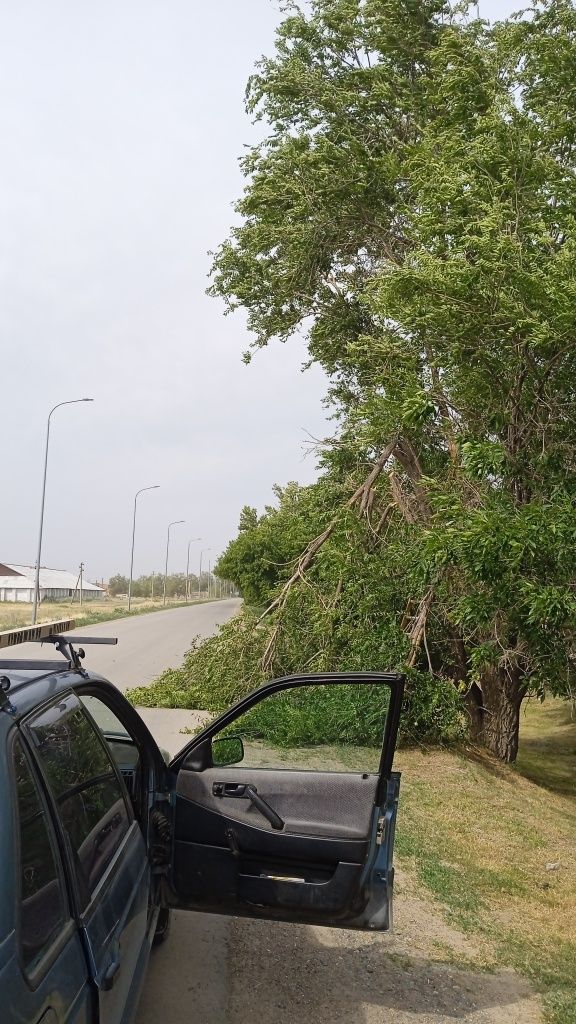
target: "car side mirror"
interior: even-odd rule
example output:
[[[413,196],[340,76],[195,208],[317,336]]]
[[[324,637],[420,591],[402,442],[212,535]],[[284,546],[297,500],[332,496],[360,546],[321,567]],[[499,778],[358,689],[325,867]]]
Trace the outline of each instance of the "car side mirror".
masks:
[[[235,764],[243,760],[244,756],[244,748],[241,736],[225,736],[227,737],[216,738],[212,740],[212,762],[214,767],[223,767],[229,765]]]

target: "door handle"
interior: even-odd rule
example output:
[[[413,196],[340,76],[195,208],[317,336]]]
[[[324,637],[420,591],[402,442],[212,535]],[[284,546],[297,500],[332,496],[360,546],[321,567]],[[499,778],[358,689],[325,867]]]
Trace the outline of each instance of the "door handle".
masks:
[[[105,971],[101,981],[100,988],[104,991],[108,991],[112,989],[119,972],[121,964],[120,959],[116,959],[110,964]]]
[[[218,782],[213,784],[213,795],[220,797],[239,798],[246,798],[246,784],[228,783]]]
[[[213,785],[212,791],[215,796],[220,797],[248,799],[270,823],[273,829],[278,830],[283,830],[285,826],[285,822],[270,805],[259,795],[255,786],[247,784],[216,782]]]

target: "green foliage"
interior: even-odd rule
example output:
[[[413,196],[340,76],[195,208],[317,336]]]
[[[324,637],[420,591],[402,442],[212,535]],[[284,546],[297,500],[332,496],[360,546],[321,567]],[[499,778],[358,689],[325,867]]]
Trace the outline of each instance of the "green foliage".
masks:
[[[504,760],[515,757],[520,703],[528,692],[569,692],[574,680],[574,539],[576,379],[576,172],[573,111],[576,98],[576,9],[566,0],[543,0],[526,19],[512,18],[493,26],[439,0],[313,0],[305,11],[291,8],[278,33],[275,54],[261,61],[247,88],[247,109],[268,123],[268,135],[243,158],[246,188],[237,206],[240,222],[215,256],[212,292],[246,313],[256,347],[306,331],[311,359],[320,362],[330,379],[329,400],[340,422],[335,445],[322,456],[322,488],[334,499],[328,518],[342,506],[392,437],[399,438],[389,464],[362,511],[369,525],[362,537],[344,513],[333,537],[283,607],[278,639],[284,662],[297,669],[306,648],[313,663],[399,664],[408,651],[404,638],[426,593],[432,594],[417,667],[454,682],[466,695],[476,736]],[[230,572],[249,600],[261,605],[275,593],[309,540],[327,525],[326,506],[313,507],[306,522],[289,507],[247,522],[227,553]],[[377,524],[391,504],[395,509],[381,535]]]
[[[164,573],[155,573],[141,576],[132,581],[132,598],[162,598],[164,585]],[[168,598],[180,599],[186,597],[186,577],[184,573],[174,573],[168,575],[166,582],[166,593]],[[128,578],[118,573],[109,580],[109,592],[111,596],[126,595],[128,591]],[[198,594],[199,586],[198,576],[190,572],[188,580],[189,594],[193,595]],[[205,593],[208,589],[208,573],[202,573],[200,592]]]
[[[277,622],[261,625],[253,612],[246,610],[221,628],[216,635],[204,641],[197,640],[186,656],[182,669],[167,669],[152,685],[128,691],[129,700],[140,706],[181,707],[219,713],[269,678],[270,674],[262,669],[262,659]],[[383,711],[383,687],[342,686],[330,689],[319,687],[311,690],[290,692],[273,701],[268,699],[243,720],[244,734],[260,737],[280,746],[346,742],[361,745],[379,745],[382,737]],[[315,661],[312,657],[317,639],[315,633],[304,628],[314,608],[310,605],[294,607],[293,616],[304,616],[298,628],[294,620],[282,629],[273,672],[277,676],[298,672],[306,662],[308,670],[356,670],[369,666],[376,671],[394,668],[393,649],[386,646],[386,636],[373,634],[371,650],[367,649],[367,635],[360,635],[360,647],[352,647],[345,634],[341,653],[334,653],[329,661],[326,652]],[[409,675],[400,739],[404,744],[452,742],[463,738],[463,726],[458,696],[453,686],[426,673],[412,671]],[[318,624],[320,629],[324,622],[319,614]]]
[[[127,594],[129,582],[127,577],[120,574],[118,574],[110,578],[108,586],[108,592],[111,596],[115,596]]]
[[[322,502],[322,492],[318,489],[304,488],[295,483],[290,483],[285,487],[274,487],[277,506],[268,506],[262,516],[258,517],[256,510],[245,505],[241,513],[238,536],[227,547],[214,568],[217,575],[234,583],[248,604],[255,606],[263,606],[273,591],[316,528],[323,515]]]
[[[318,686],[284,692],[263,701],[242,718],[242,731],[245,736],[264,740],[281,747],[305,746],[319,744],[337,744],[365,746],[381,746],[387,707],[387,690],[382,686],[343,685],[332,687]]]

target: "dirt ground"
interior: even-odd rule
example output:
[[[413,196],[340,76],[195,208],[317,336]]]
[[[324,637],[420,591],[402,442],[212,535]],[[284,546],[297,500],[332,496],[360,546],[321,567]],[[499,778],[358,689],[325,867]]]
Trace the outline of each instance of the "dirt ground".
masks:
[[[395,933],[381,934],[176,913],[172,933],[163,947],[153,953],[147,982],[135,1024],[176,1024],[193,1019],[195,1024],[280,1024],[469,1024],[539,1024],[542,1019],[539,1001],[525,981],[509,970],[488,973],[482,969],[483,949],[444,922],[432,903],[420,899],[412,890],[411,880],[400,872],[395,900]]]
[[[396,904],[396,930],[391,936],[303,926],[233,921],[230,932],[230,993],[227,1024],[242,1024],[256,1013],[258,1024],[278,1024],[278,1020],[311,1024],[447,1024],[456,1020],[470,1024],[537,1024],[541,1019],[539,1002],[524,980],[507,970],[492,975],[475,968],[461,969],[445,961],[451,957],[474,961],[482,955],[464,936],[448,927],[426,904],[404,891],[401,881]]]

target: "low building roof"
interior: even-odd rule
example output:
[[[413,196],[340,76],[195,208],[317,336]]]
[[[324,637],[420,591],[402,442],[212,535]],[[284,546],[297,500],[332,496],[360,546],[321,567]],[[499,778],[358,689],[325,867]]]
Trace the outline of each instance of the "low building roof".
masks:
[[[34,586],[35,578],[35,567],[6,563],[0,563],[0,587],[14,589],[28,589]],[[75,589],[78,583],[78,574],[74,574],[64,570],[41,567],[39,578],[40,589]],[[83,579],[83,590],[105,593],[104,589]],[[4,569],[8,570],[8,574],[1,574]]]

